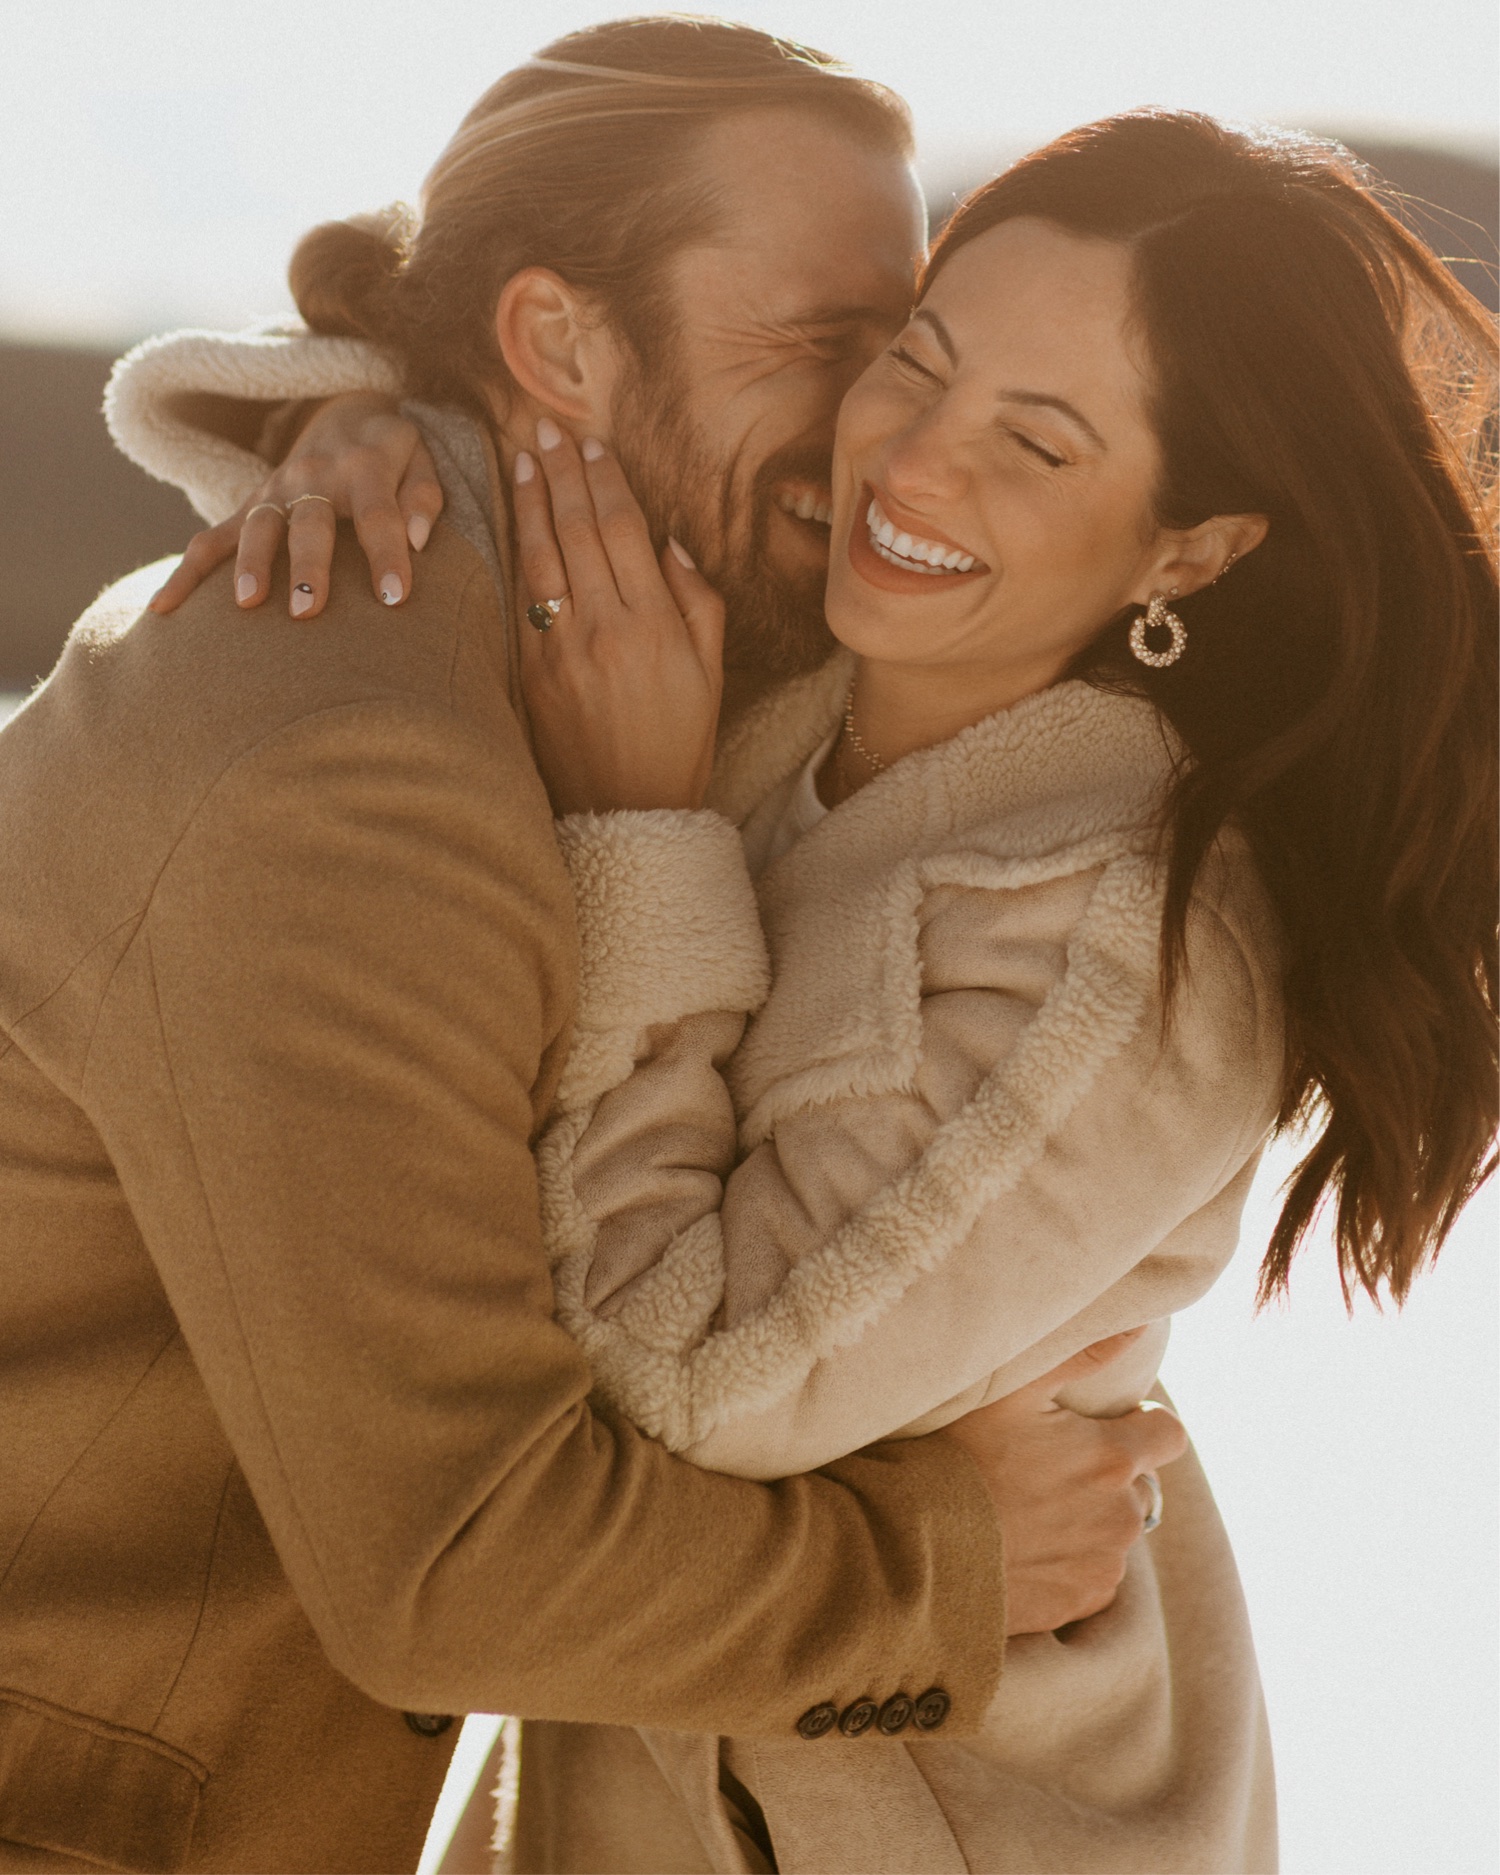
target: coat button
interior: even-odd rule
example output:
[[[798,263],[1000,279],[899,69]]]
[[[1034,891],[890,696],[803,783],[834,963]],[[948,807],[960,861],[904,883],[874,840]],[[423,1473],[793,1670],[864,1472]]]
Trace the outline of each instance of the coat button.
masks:
[[[796,1722],[796,1730],[801,1737],[808,1740],[816,1740],[828,1734],[838,1722],[839,1716],[836,1706],[830,1703],[822,1703],[811,1708]]]
[[[941,1726],[951,1711],[951,1697],[940,1687],[932,1687],[916,1699],[913,1716],[915,1725],[922,1731],[931,1731]]]
[[[901,1692],[887,1700],[880,1709],[877,1720],[878,1730],[886,1736],[893,1736],[903,1731],[913,1718],[914,1704],[910,1697]]]
[[[434,1738],[443,1734],[455,1724],[453,1715],[406,1712],[403,1716],[406,1724],[412,1732],[424,1737]]]
[[[838,1725],[841,1734],[850,1738],[862,1736],[877,1720],[879,1708],[873,1699],[865,1698],[856,1701],[846,1708],[839,1718]]]

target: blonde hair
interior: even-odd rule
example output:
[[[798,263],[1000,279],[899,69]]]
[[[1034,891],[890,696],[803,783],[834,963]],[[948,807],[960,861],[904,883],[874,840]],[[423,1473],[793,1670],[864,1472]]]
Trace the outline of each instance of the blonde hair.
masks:
[[[550,268],[588,297],[646,365],[655,361],[674,330],[673,309],[662,287],[665,268],[675,253],[713,232],[718,204],[688,159],[693,141],[729,112],[788,106],[838,126],[873,147],[909,158],[913,142],[907,107],[886,88],[854,76],[827,55],[742,25],[674,15],[617,20],[567,35],[497,81],[472,108],[425,180],[419,215],[404,205],[312,229],[295,250],[289,275],[297,306],[313,331],[367,338],[396,356],[413,395],[482,408],[481,387],[506,378],[493,333],[494,309],[506,279],[527,265]]]

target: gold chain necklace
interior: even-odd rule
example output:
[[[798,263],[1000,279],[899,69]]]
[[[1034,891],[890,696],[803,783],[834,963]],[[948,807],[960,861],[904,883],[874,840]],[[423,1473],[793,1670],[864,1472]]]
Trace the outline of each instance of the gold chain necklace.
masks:
[[[883,772],[887,766],[886,762],[867,747],[855,728],[853,715],[855,688],[855,682],[851,681],[846,697],[843,719],[843,731],[850,745],[868,766],[873,776]]]

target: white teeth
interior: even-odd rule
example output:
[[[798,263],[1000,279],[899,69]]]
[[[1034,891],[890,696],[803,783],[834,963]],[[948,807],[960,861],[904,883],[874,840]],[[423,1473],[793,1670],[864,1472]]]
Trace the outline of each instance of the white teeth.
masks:
[[[814,492],[805,489],[800,493],[783,492],[777,496],[777,505],[785,513],[805,521],[811,521],[831,526],[832,510],[830,503]]]
[[[910,533],[898,530],[881,509],[877,500],[873,498],[866,512],[866,521],[872,546],[880,556],[895,565],[903,565],[912,570],[967,572],[975,565],[975,557],[959,549],[914,537]]]

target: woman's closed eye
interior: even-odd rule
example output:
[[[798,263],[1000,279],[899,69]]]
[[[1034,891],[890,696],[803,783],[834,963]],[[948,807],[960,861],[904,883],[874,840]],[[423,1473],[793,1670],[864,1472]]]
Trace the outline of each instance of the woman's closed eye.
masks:
[[[1049,448],[1028,434],[1013,428],[1007,428],[1006,433],[1023,448],[1040,460],[1049,468],[1056,469],[1066,466],[1068,461],[1067,457]]]
[[[927,382],[936,384],[941,382],[937,373],[923,363],[902,343],[898,341],[890,347],[888,355],[903,369]]]

